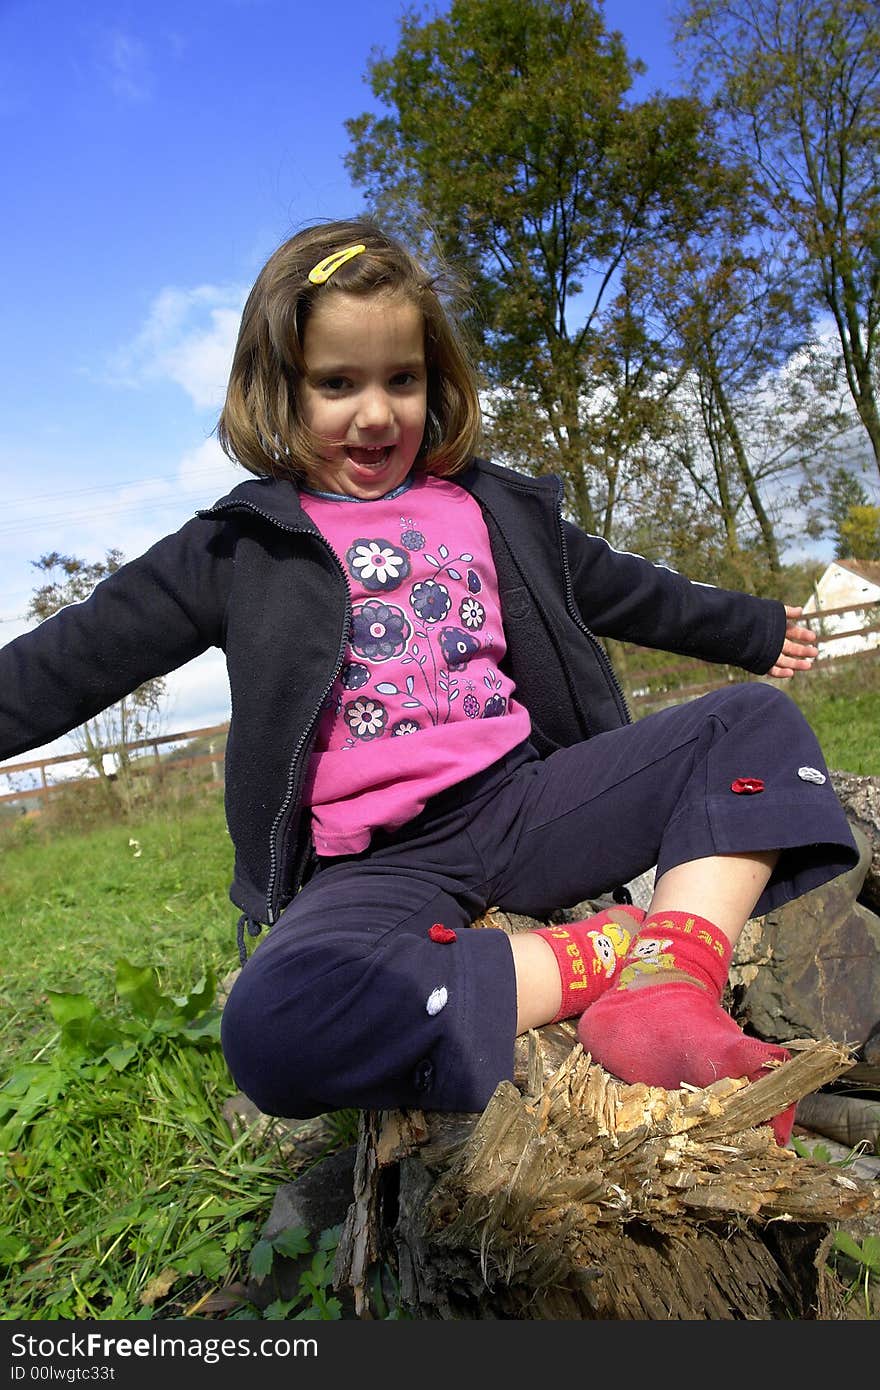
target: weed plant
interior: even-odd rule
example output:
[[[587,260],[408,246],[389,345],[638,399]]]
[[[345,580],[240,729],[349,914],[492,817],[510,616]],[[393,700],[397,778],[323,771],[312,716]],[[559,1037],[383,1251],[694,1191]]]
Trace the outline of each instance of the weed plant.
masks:
[[[9,1318],[141,1319],[161,1305],[165,1316],[180,1316],[206,1283],[233,1281],[254,1242],[275,1188],[286,1177],[277,1152],[256,1152],[246,1133],[235,1141],[222,1116],[222,1101],[233,1089],[220,1051],[216,982],[210,973],[184,996],[162,995],[154,970],[119,960],[116,971],[117,1009],[103,1012],[84,994],[50,990],[48,999],[57,1034],[32,1060],[13,1067],[0,1092],[0,1137],[9,1193],[0,1218],[0,1258],[5,1266],[4,1311]]]

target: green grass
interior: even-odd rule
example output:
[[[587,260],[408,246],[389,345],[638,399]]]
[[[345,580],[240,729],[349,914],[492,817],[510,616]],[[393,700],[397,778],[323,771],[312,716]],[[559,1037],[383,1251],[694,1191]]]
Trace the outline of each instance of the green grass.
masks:
[[[157,968],[162,987],[173,993],[186,988],[208,967],[221,977],[239,965],[236,944],[237,911],[227,896],[233,855],[225,825],[221,795],[194,803],[170,803],[124,823],[96,827],[87,834],[58,822],[20,821],[4,825],[0,850],[4,869],[0,878],[0,946],[4,967],[0,998],[3,1008],[0,1042],[5,1055],[15,1054],[46,1023],[46,989],[83,990],[104,1009],[112,1004],[115,960],[120,957]]]
[[[192,803],[171,802],[128,821],[80,831],[53,818],[3,824],[0,944],[4,959],[0,1152],[6,1198],[0,1212],[0,1305],[9,1319],[184,1317],[207,1291],[244,1280],[279,1184],[294,1179],[298,1166],[276,1148],[245,1133],[235,1139],[222,1116],[224,1101],[237,1091],[220,1052],[216,983],[237,967],[236,912],[226,893],[233,861],[219,793]],[[332,1261],[320,1250],[314,1255],[326,1283],[294,1317],[339,1316],[327,1289]],[[230,1317],[260,1316],[246,1301]]]
[[[827,764],[832,770],[867,776],[880,776],[880,659],[854,662],[851,667],[841,667],[834,673],[816,669],[804,680],[793,679],[785,685],[810,723],[821,745]]]
[[[295,1165],[248,1133],[234,1139],[222,1117],[223,1102],[236,1091],[219,1049],[215,984],[238,966],[234,907],[226,896],[233,861],[219,792],[187,802],[171,800],[122,822],[76,830],[73,807],[37,820],[0,822],[0,946],[3,962],[0,1092],[0,1157],[6,1190],[0,1218],[0,1316],[11,1319],[177,1318],[196,1310],[203,1295],[270,1269],[276,1255],[307,1249],[307,1232],[286,1232],[270,1246],[259,1237],[278,1186],[296,1175]],[[814,726],[832,769],[880,776],[880,687],[876,662],[858,662],[843,674],[817,673],[788,687]],[[325,1233],[304,1276],[302,1297],[266,1309],[265,1317],[332,1318],[340,1314],[330,1289],[332,1233]],[[227,1317],[259,1317],[257,1309],[227,1299]],[[341,1115],[338,1143],[352,1138]]]

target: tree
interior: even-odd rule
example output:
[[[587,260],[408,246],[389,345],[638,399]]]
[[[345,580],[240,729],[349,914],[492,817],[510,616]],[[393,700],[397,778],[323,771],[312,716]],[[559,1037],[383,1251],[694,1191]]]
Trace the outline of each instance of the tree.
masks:
[[[696,55],[695,84],[716,83],[719,104],[730,120],[741,151],[749,154],[765,204],[797,256],[816,305],[832,316],[839,342],[848,387],[880,470],[880,410],[878,406],[878,330],[880,326],[880,25],[876,0],[685,0],[676,36],[685,53]]]
[[[835,558],[848,558],[857,554],[846,534],[846,528],[851,512],[869,507],[869,497],[861,481],[844,467],[838,467],[830,476],[826,490],[826,510],[835,544]]]
[[[99,778],[106,793],[114,802],[129,803],[132,791],[132,759],[127,744],[159,734],[162,719],[161,704],[166,688],[164,678],[158,677],[147,682],[70,733],[70,738]],[[125,561],[119,549],[108,549],[103,561],[89,563],[77,557],[52,552],[31,563],[48,579],[32,595],[28,608],[28,616],[42,622],[63,608],[88,598],[96,584],[117,570]],[[104,754],[113,755],[116,770],[111,774],[105,768]]]
[[[433,244],[471,279],[476,309],[470,320],[486,381],[488,426],[505,456],[562,473],[572,514],[587,528],[609,534],[615,505],[628,479],[647,465],[639,439],[660,427],[668,385],[656,374],[663,345],[646,334],[624,285],[627,262],[646,240],[660,241],[702,216],[692,170],[705,162],[703,104],[692,98],[655,96],[638,104],[627,99],[635,70],[618,34],[606,32],[598,6],[587,0],[454,0],[447,14],[426,21],[410,13],[401,22],[399,47],[391,57],[375,56],[369,64],[370,85],[389,114],[365,114],[346,123],[354,145],[346,161],[355,182],[365,187],[370,208],[431,255]],[[700,199],[714,186],[708,176],[699,182]]]
[[[743,512],[749,514],[771,571],[780,569],[778,540],[762,484],[767,477],[795,466],[784,444],[762,468],[753,455],[755,406],[768,375],[786,362],[803,336],[801,309],[777,259],[759,246],[762,219],[744,170],[729,170],[729,196],[718,200],[696,235],[686,230],[671,256],[668,247],[647,245],[637,255],[638,271],[651,312],[667,332],[679,364],[679,384],[674,397],[678,425],[665,443],[691,480],[701,503],[717,516],[730,555],[739,549]]]
[[[681,363],[680,382],[671,400],[675,422],[660,447],[675,458],[693,486],[700,509],[716,517],[728,556],[757,545],[770,572],[781,570],[780,552],[793,518],[817,491],[849,421],[840,406],[835,373],[828,371],[827,359],[802,340],[804,323],[783,271],[770,254],[747,250],[742,242],[708,239],[686,247],[672,261],[653,267],[654,288],[659,297],[657,312],[672,331]]]
[[[837,558],[852,557],[859,560],[880,560],[880,507],[868,504],[851,506],[841,525],[839,546],[837,552]]]

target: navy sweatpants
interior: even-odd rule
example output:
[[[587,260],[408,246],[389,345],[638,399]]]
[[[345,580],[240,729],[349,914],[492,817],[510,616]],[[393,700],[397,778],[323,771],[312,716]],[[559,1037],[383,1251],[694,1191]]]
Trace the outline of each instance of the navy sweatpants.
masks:
[[[782,850],[776,869],[754,910],[758,916],[853,867],[859,855],[815,737],[793,701],[774,686],[744,682],[540,758],[526,743],[484,772],[432,799],[422,814],[392,835],[379,835],[361,855],[325,860],[246,962],[224,1008],[221,1040],[235,1083],[267,1114],[302,1117],[346,1107],[479,1111],[500,1080],[512,1076],[516,1013],[514,968],[506,933],[469,926],[491,906],[536,917],[608,892],[656,866],[658,876],[678,863],[716,854]],[[455,932],[455,940],[436,941],[428,933],[437,922]],[[742,779],[759,779],[764,789],[751,793],[734,790]]]

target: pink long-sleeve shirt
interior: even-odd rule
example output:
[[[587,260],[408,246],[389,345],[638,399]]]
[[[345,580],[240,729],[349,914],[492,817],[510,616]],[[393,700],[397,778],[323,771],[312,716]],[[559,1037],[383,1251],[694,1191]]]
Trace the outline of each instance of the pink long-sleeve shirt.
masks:
[[[362,852],[376,829],[394,830],[419,814],[430,797],[486,768],[530,735],[529,713],[514,699],[514,684],[501,668],[506,649],[497,583],[485,523],[476,500],[452,481],[421,475],[386,497],[370,501],[301,491],[302,505],[334,550],[347,576],[352,598],[352,632],[342,670],[326,702],[306,780],[305,801],[311,808],[313,837],[318,855],[327,856]]]

